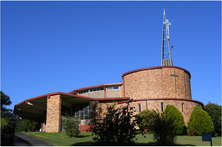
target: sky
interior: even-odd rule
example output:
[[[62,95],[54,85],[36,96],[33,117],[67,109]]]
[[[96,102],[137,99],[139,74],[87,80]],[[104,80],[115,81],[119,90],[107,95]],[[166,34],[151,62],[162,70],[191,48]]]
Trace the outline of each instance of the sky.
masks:
[[[51,2],[42,1],[32,2],[22,1],[18,2],[12,1],[1,1],[1,90],[10,97],[12,104],[6,108],[14,109],[15,105],[27,99],[53,92],[69,92],[75,89],[90,86],[111,83],[117,83],[122,81],[122,74],[136,69],[161,65],[162,30],[163,20],[163,11],[165,8],[166,17],[171,23],[169,31],[170,33],[170,45],[173,45],[172,56],[174,66],[182,67],[191,73],[191,87],[192,99],[202,102],[205,106],[209,101],[221,105],[221,1],[200,1],[196,2],[190,1],[180,2],[170,1],[166,2],[160,1],[142,1],[138,2],[128,1],[95,1],[91,2],[87,1]]]

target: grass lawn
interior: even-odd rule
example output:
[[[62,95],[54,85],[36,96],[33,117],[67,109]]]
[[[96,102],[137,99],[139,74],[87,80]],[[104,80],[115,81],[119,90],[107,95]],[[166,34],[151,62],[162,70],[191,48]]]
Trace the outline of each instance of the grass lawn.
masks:
[[[74,138],[69,137],[63,132],[55,133],[35,132],[29,132],[26,134],[29,134],[36,137],[47,141],[56,145],[57,146],[82,146],[80,145],[87,146],[91,146],[90,141],[92,141],[92,133],[89,133],[81,132],[79,136]],[[210,146],[210,142],[206,141],[202,141],[202,137],[200,136],[178,136],[177,139],[175,146]],[[135,140],[136,146],[155,146],[155,143],[152,138],[154,137],[151,135],[146,135],[146,137],[143,136],[139,134],[139,135],[136,136],[137,140]],[[212,145],[215,146],[221,146],[221,137],[212,137]]]

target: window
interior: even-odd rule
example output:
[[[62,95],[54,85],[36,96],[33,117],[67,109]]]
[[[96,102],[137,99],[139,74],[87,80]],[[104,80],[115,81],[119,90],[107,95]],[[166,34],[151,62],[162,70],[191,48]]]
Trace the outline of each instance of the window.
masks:
[[[182,112],[184,112],[184,103],[182,103]]]
[[[117,87],[113,87],[113,89],[119,89],[119,86],[115,86]]]
[[[96,91],[100,91],[104,89],[103,88],[97,88]]]
[[[108,90],[119,89],[119,86],[114,86],[116,87],[107,87],[106,89]]]
[[[112,90],[112,87],[108,87],[105,89],[109,90]]]
[[[76,118],[87,119],[89,118],[92,111],[92,109],[91,109],[89,104],[87,103],[83,103],[85,104],[77,104],[73,105],[73,107],[72,112],[73,110],[72,115],[73,113]]]
[[[164,103],[162,101],[161,106],[161,112],[165,111],[164,110]]]
[[[138,104],[138,111],[140,114],[141,110],[141,104]]]

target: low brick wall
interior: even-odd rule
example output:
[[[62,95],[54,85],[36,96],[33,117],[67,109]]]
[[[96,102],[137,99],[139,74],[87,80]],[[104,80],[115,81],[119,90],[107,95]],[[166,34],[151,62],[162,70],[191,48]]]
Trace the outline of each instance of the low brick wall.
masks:
[[[93,132],[91,130],[93,126],[94,125],[80,125],[80,132]]]
[[[161,110],[161,103],[163,103],[163,107],[164,111],[166,107],[168,105],[174,105],[182,114],[183,115],[185,124],[187,125],[189,121],[190,116],[195,106],[199,106],[199,107],[203,108],[203,104],[201,102],[190,100],[182,100],[178,99],[174,98],[176,99],[162,99],[148,100],[150,99],[142,100],[136,100],[130,103],[131,106],[135,107],[136,112],[134,113],[137,114],[138,114],[138,105],[141,104],[141,111],[143,111],[147,109],[152,110],[152,109],[158,112],[162,113]]]

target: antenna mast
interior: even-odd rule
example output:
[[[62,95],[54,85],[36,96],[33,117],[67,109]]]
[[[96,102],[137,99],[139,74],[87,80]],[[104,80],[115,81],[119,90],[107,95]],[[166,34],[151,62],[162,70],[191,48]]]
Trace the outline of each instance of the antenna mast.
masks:
[[[173,66],[172,58],[171,54],[171,50],[172,48],[170,47],[169,36],[169,25],[171,25],[171,24],[167,18],[166,20],[165,12],[165,8],[164,10],[163,25],[163,33],[162,48],[162,55],[161,66]]]

